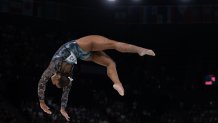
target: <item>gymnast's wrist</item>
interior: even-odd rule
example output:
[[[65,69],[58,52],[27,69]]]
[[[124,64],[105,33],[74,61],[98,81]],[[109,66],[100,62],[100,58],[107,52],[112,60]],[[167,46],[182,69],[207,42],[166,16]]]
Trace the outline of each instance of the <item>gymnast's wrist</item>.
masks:
[[[65,111],[65,107],[61,107],[60,111]]]
[[[39,100],[40,103],[45,103],[45,101],[43,100]]]

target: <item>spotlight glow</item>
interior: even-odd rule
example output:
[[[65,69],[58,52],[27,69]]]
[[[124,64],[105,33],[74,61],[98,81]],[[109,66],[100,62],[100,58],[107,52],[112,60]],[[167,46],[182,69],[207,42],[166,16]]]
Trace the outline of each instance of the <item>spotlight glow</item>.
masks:
[[[115,2],[117,0],[106,0],[109,2]]]
[[[142,0],[131,0],[134,2],[140,2]]]

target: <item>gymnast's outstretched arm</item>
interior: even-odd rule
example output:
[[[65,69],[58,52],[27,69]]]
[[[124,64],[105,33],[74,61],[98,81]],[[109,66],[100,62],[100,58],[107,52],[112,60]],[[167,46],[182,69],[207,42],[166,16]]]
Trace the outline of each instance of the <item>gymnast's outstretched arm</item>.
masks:
[[[67,121],[69,121],[70,118],[65,110],[65,109],[67,106],[68,100],[68,96],[71,89],[72,83],[71,81],[70,84],[67,86],[63,88],[63,91],[61,99],[61,107],[60,111],[63,116],[64,116]]]
[[[49,113],[47,114],[51,114],[51,111],[50,111],[48,106],[45,104],[45,100],[43,99],[45,99],[45,95],[46,85],[47,82],[55,72],[55,71],[54,67],[51,63],[48,67],[43,73],[39,81],[38,86],[38,94],[40,105],[40,106],[44,112]]]

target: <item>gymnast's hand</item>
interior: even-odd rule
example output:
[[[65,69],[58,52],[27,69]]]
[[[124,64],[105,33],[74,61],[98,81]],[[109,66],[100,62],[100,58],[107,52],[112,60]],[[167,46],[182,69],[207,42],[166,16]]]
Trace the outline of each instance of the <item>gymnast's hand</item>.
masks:
[[[61,107],[60,111],[63,116],[64,116],[67,121],[70,121],[70,117],[69,116],[63,107],[62,109]]]
[[[52,114],[52,113],[49,109],[49,107],[45,104],[44,100],[40,100],[40,106],[42,110],[48,114]]]

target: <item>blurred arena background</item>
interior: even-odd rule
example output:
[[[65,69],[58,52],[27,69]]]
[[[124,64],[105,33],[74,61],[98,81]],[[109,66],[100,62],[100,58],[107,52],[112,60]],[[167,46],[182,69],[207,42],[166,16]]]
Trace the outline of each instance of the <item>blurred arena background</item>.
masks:
[[[53,112],[52,116],[42,112],[38,105],[37,88],[38,81],[42,73],[47,66],[53,54],[61,44],[72,39],[91,34],[99,34],[117,40],[134,44],[153,49],[156,53],[157,57],[139,57],[133,54],[124,54],[114,51],[105,51],[117,62],[117,69],[126,91],[126,96],[121,97],[113,90],[111,82],[107,77],[105,68],[92,63],[80,61],[74,70],[74,82],[70,93],[67,112],[68,111],[71,118],[70,123],[184,123],[218,123],[218,86],[216,80],[217,74],[217,53],[218,49],[216,43],[217,39],[218,17],[218,1],[214,0],[130,0],[73,0],[9,0],[0,0],[0,7],[0,106],[0,123],[64,123],[66,122],[59,112],[60,104],[61,90],[55,88],[49,82],[46,93],[47,101]]]

